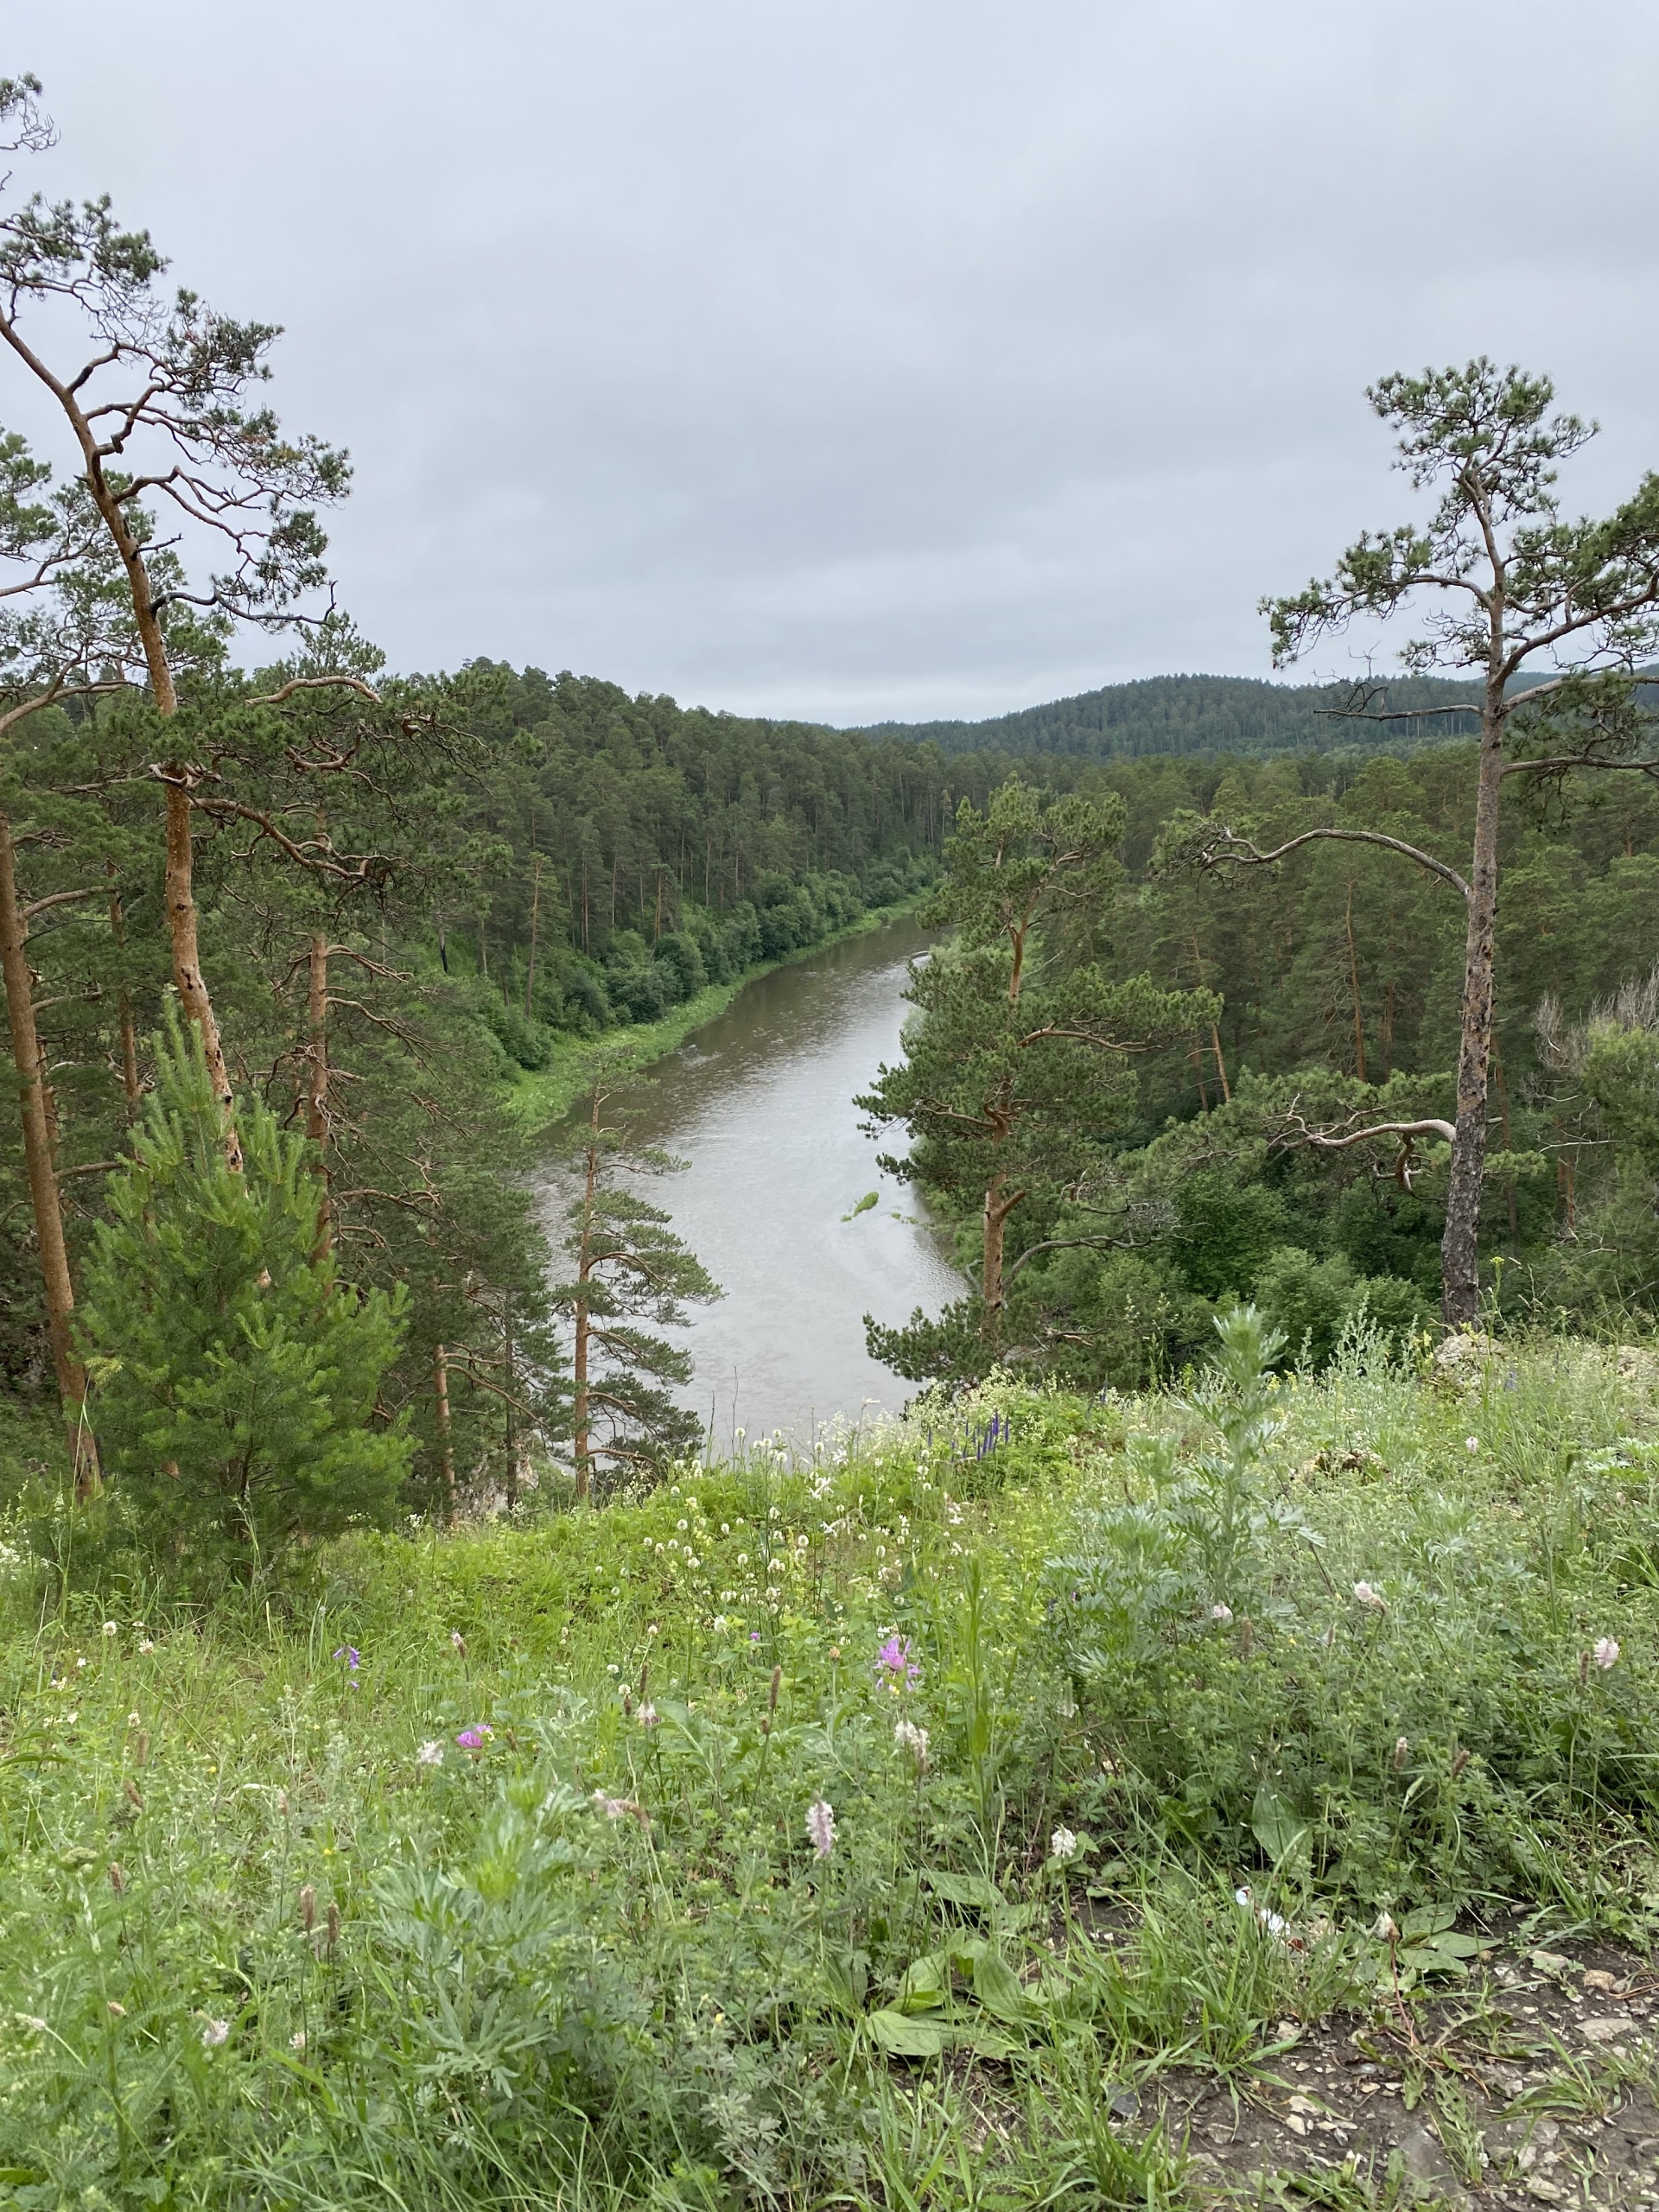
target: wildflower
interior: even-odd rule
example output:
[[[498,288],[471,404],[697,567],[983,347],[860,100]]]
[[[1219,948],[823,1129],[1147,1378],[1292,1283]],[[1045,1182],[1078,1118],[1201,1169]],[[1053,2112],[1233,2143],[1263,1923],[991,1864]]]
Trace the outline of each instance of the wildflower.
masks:
[[[1222,1625],[1230,1624],[1234,1618],[1231,1609],[1224,1603],[1217,1603],[1211,1608],[1211,1618]]]
[[[148,1656],[153,1654],[156,1649],[155,1642],[151,1639],[147,1637],[140,1642],[138,1649],[141,1655]]]
[[[1466,1452],[1472,1455],[1478,1453],[1481,1448],[1480,1440],[1477,1436],[1470,1435],[1465,1438],[1465,1447]]]
[[[354,1673],[359,1669],[360,1663],[360,1655],[356,1647],[343,1646],[336,1648],[332,1656],[337,1660],[343,1657],[346,1662],[348,1671]]]
[[[302,1931],[308,1935],[315,1925],[315,1892],[313,1885],[307,1884],[302,1887],[298,1897],[299,1915]]]
[[[1408,1739],[1402,1735],[1396,1738],[1394,1748],[1392,1764],[1395,1771],[1403,1769],[1408,1754]]]
[[[1374,1927],[1373,1933],[1376,1939],[1390,1944],[1394,1943],[1398,1936],[1398,1928],[1391,1916],[1385,1909],[1379,1915]]]
[[[1078,1839],[1075,1833],[1062,1826],[1053,1831],[1051,1837],[1051,1857],[1062,1864],[1077,1857],[1079,1847]]]
[[[806,1834],[813,1847],[815,1859],[827,1860],[833,1849],[836,1839],[836,1823],[832,1807],[821,1796],[815,1796],[805,1815]]]
[[[467,1656],[467,1644],[462,1634],[457,1630],[452,1630],[450,1636],[450,1643],[454,1651],[463,1658]]]
[[[876,1663],[877,1680],[895,1694],[915,1684],[921,1671],[907,1639],[893,1631],[878,1650]]]
[[[1597,1668],[1603,1671],[1610,1671],[1619,1659],[1621,1646],[1616,1638],[1603,1637],[1594,1646],[1592,1656]]]
[[[429,1767],[438,1767],[442,1765],[444,1755],[442,1743],[436,1739],[429,1739],[423,1743],[416,1756],[417,1764]]]
[[[751,1630],[749,1639],[752,1643],[758,1643],[761,1639],[760,1632],[757,1630]]]
[[[493,1731],[488,1725],[480,1723],[457,1732],[454,1739],[459,1746],[468,1751],[480,1751],[488,1740],[493,1738]]]
[[[841,1648],[837,1645],[833,1644],[830,1647],[829,1656],[832,1662],[838,1662],[842,1656]]]
[[[1383,1609],[1384,1602],[1379,1592],[1368,1581],[1361,1580],[1353,1584],[1353,1595],[1361,1605],[1376,1609]]]
[[[302,2030],[295,2032],[289,2038],[291,2048],[297,2053],[303,2054],[307,2047],[308,2038],[305,2031]]]
[[[125,1875],[118,1862],[111,1861],[108,1867],[108,1878],[112,1890],[116,1895],[124,1894],[127,1886]]]
[[[928,1732],[906,1719],[902,1719],[896,1724],[893,1733],[895,1744],[901,1749],[911,1752],[918,1768],[925,1768],[929,1739]]]
[[[106,1638],[114,1638],[118,1633],[118,1624],[111,1619],[102,1624],[102,1634]]]
[[[130,1713],[127,1718],[127,1725],[130,1729],[137,1728],[141,1724],[141,1716],[137,1711]]]
[[[210,2018],[206,2020],[200,2031],[200,2038],[203,2047],[209,2050],[222,2046],[228,2038],[230,2029],[228,2020]]]
[[[647,1730],[656,1727],[659,1722],[659,1716],[654,1706],[648,1701],[641,1703],[637,1716],[639,1724]]]
[[[1236,1902],[1242,1906],[1249,1907],[1252,1903],[1252,1894],[1248,1887],[1242,1886],[1236,1890],[1235,1896]]]

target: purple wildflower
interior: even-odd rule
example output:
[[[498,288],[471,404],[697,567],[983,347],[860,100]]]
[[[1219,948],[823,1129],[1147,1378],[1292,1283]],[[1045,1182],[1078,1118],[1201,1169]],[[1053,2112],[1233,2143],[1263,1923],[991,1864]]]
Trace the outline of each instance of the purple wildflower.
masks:
[[[480,1751],[493,1737],[493,1731],[488,1725],[480,1723],[467,1728],[457,1733],[455,1740],[459,1746],[468,1751]]]
[[[360,1655],[358,1648],[348,1646],[337,1647],[333,1655],[335,1659],[345,1658],[349,1671],[356,1673],[360,1664]]]
[[[915,1684],[920,1675],[919,1662],[915,1659],[907,1638],[893,1631],[879,1649],[876,1660],[877,1681],[895,1694]]]
[[[837,1832],[832,1807],[820,1796],[815,1796],[806,1814],[805,1823],[807,1835],[813,1847],[815,1859],[826,1860],[832,1853]]]

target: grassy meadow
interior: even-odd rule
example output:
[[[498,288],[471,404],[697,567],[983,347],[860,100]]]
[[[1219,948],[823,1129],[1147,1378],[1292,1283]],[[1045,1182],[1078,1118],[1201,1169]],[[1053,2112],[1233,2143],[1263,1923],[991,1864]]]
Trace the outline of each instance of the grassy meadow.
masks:
[[[1543,2202],[1592,2198],[1537,2143],[1568,2124],[1537,2083],[1608,2112],[1647,2078],[1638,2020],[1616,2044],[1523,2063],[1491,1992],[1540,1958],[1571,1975],[1575,1951],[1644,1958],[1659,1915],[1654,1688],[1659,1658],[1659,1433],[1648,1361],[1560,1341],[1482,1346],[1446,1368],[1354,1334],[1318,1378],[1270,1374],[1247,1315],[1187,1394],[1079,1401],[998,1379],[948,1410],[825,1443],[806,1465],[766,1448],[582,1515],[543,1497],[523,1522],[348,1538],[308,1560],[302,1581],[184,1616],[86,1557],[34,1477],[0,1535],[0,2202],[22,2207],[1154,2206],[1212,2201],[1233,2183],[1194,2112],[1278,2113],[1290,2132],[1236,2177],[1245,2194],[1359,2208],[1515,2182]],[[1297,2080],[1340,2037],[1401,2139],[1332,2132],[1310,2165]]]

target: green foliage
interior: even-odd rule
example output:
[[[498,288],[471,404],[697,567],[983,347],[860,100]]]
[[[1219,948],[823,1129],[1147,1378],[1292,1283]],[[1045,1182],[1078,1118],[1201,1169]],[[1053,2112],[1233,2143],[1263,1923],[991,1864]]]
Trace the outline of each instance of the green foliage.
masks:
[[[195,2204],[632,2203],[1176,2202],[1182,2165],[1150,2119],[1164,2069],[1203,2070],[1241,2088],[1281,2063],[1294,2025],[1349,2007],[1342,2032],[1372,2033],[1476,1965],[1491,1912],[1525,1907],[1538,1937],[1588,1927],[1646,1936],[1659,1904],[1646,1723],[1659,1651],[1650,1391],[1621,1384],[1607,1357],[1556,1341],[1468,1367],[1462,1385],[1417,1379],[1355,1336],[1320,1381],[1273,1376],[1271,1332],[1233,1315],[1217,1368],[1185,1399],[1078,1401],[1004,1376],[793,1468],[769,1450],[540,1527],[354,1535],[321,1551],[311,1610],[201,1608],[188,1619],[71,1586],[8,1535],[0,1559],[0,1652],[14,1690],[0,1768],[0,2162],[23,2204],[105,2199]],[[1130,1618],[1091,1617],[1105,1662],[1080,1671],[1068,1585],[1039,1565],[1070,1550],[1112,1555]],[[963,2157],[973,2114],[994,2096],[1001,2133]],[[805,1829],[815,1798],[835,1810],[827,1858]],[[1221,1577],[1236,1595],[1230,1623],[1200,1606]],[[1385,1904],[1402,1930],[1392,1955],[1369,1930]]]
[[[319,1181],[302,1141],[283,1134],[257,1097],[239,1116],[245,1171],[234,1174],[224,1160],[223,1122],[194,1030],[186,1040],[175,1025],[156,1046],[156,1081],[128,1166],[110,1178],[110,1219],[99,1225],[87,1271],[82,1333],[98,1389],[95,1421],[115,1499],[153,1555],[200,1580],[232,1563],[246,1575],[292,1544],[390,1516],[412,1448],[402,1425],[374,1421],[378,1389],[398,1348],[404,1301],[375,1289],[362,1296],[337,1281],[332,1255],[319,1248]]]

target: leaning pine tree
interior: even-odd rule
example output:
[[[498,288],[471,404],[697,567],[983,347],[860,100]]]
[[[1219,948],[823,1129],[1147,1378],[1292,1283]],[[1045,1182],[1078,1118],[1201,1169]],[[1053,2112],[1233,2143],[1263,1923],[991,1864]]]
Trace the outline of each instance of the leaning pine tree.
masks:
[[[175,1024],[156,1044],[156,1080],[128,1165],[108,1179],[110,1217],[97,1229],[80,1319],[106,1471],[117,1498],[149,1547],[185,1571],[253,1573],[289,1543],[385,1519],[395,1504],[413,1447],[401,1424],[376,1419],[377,1391],[403,1335],[403,1293],[359,1295],[337,1280],[333,1253],[319,1236],[320,1190],[303,1138],[284,1132],[255,1096],[242,1120],[244,1172],[226,1160],[220,1103],[198,1029]]]

